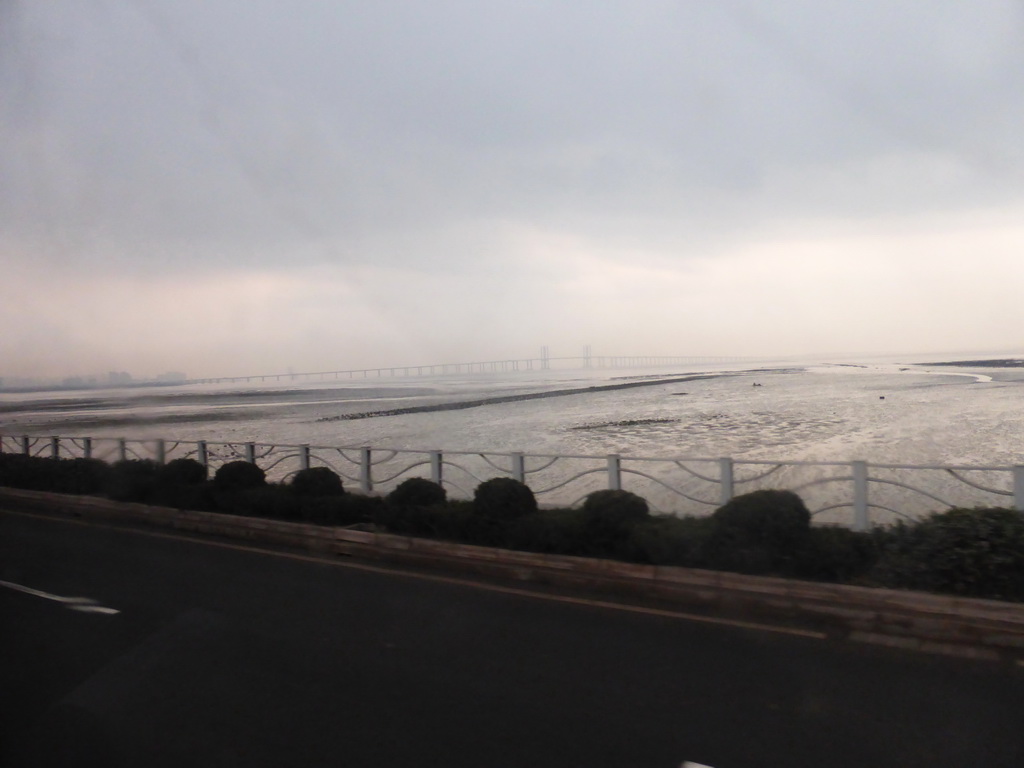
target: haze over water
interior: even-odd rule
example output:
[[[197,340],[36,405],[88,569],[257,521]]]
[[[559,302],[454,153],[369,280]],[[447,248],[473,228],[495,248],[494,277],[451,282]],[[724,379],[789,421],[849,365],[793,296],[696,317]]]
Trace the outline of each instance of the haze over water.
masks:
[[[857,459],[893,463],[1012,464],[1024,461],[1022,396],[1024,392],[1024,368],[954,368],[889,362],[761,366],[675,367],[670,369],[545,371],[453,377],[320,381],[269,385],[221,385],[0,395],[0,431],[5,433],[274,443],[539,453],[603,454],[837,461]],[[578,390],[571,394],[445,410],[349,419],[344,416],[551,391]],[[652,382],[645,386],[599,392],[587,388],[629,382]]]

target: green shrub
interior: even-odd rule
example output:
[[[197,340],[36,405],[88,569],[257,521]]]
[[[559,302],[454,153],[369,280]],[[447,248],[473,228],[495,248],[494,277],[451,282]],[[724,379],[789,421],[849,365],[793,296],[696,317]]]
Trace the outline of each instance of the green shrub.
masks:
[[[293,477],[290,486],[293,493],[303,497],[342,496],[345,492],[340,476],[327,467],[310,467],[298,471]]]
[[[383,500],[377,497],[369,497],[356,494],[343,493],[342,495],[298,496],[301,518],[305,521],[319,525],[338,526],[347,526],[358,524],[374,523],[378,509],[384,505]]]
[[[244,516],[258,517],[289,521],[296,521],[302,518],[301,500],[283,486],[272,484],[265,484],[261,486],[237,487],[219,491],[216,495],[217,510],[227,513]]]
[[[383,498],[375,496],[366,496],[355,493],[347,493],[339,500],[345,505],[341,520],[336,524],[345,525],[360,523],[377,523],[380,512],[387,505]]]
[[[208,475],[207,467],[197,460],[189,458],[177,458],[162,466],[159,473],[159,482],[163,485],[194,486],[206,482]]]
[[[622,547],[624,557],[632,561],[657,565],[668,565],[682,567],[704,567],[704,547],[712,532],[714,523],[710,517],[697,517],[653,516],[634,525]]]
[[[581,547],[584,553],[594,556],[626,557],[627,540],[633,527],[649,518],[649,509],[646,501],[635,494],[622,490],[605,489],[593,492],[587,496],[582,506],[584,526],[582,533]]]
[[[73,459],[62,459],[55,462],[55,482],[51,490],[59,492],[80,495],[98,494],[103,492],[108,485],[112,470],[109,464],[97,459],[75,458]]]
[[[496,521],[511,521],[537,511],[538,507],[532,490],[522,482],[509,477],[500,477],[490,479],[479,484],[474,491],[473,507],[477,514]]]
[[[266,479],[265,472],[254,463],[239,460],[227,463],[218,468],[214,476],[213,481],[216,488],[221,491],[235,491],[256,488],[266,485]]]
[[[885,532],[858,532],[843,527],[829,525],[812,527],[804,547],[799,553],[794,573],[801,578],[823,581],[849,583],[860,582],[878,561],[880,554],[880,541]]]
[[[36,490],[47,490],[54,484],[58,461],[51,458],[35,457],[18,454],[0,453],[0,485],[16,488]]]
[[[1024,597],[1024,515],[1008,508],[955,509],[930,515],[917,523],[896,525],[883,539],[881,560],[871,574],[872,581],[883,586],[917,589],[963,595],[1022,601]]]
[[[511,548],[543,553],[576,555],[583,554],[581,547],[585,539],[584,530],[584,513],[579,509],[548,509],[524,515],[507,526],[502,537],[505,545]]]
[[[158,485],[150,497],[151,503],[161,506],[171,507],[184,510],[205,511],[216,511],[220,508],[218,504],[218,494],[211,483],[188,485]]]
[[[646,520],[649,516],[649,507],[647,501],[641,497],[628,491],[607,489],[593,492],[586,497],[582,506],[588,517],[621,523],[629,524]]]
[[[800,497],[791,491],[777,490],[762,490],[735,497],[712,514],[712,532],[705,543],[703,558],[709,567],[719,569],[754,574],[794,575],[798,571],[801,554],[806,550],[810,536],[810,514]]]
[[[158,482],[161,467],[156,462],[146,459],[130,459],[115,462],[108,477],[107,493],[112,499],[120,501],[144,502],[150,499]]]
[[[415,477],[407,479],[401,483],[386,497],[389,504],[398,507],[427,507],[446,503],[447,493],[442,486],[427,479]]]

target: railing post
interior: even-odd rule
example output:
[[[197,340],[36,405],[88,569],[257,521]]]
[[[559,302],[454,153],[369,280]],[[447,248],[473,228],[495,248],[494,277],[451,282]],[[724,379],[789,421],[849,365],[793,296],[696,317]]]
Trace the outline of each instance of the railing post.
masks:
[[[607,455],[608,488],[611,490],[621,490],[621,458],[618,454]]]
[[[83,457],[86,459],[92,459],[93,450],[92,452],[93,445],[91,437],[84,437],[83,440]]]
[[[371,493],[373,489],[372,468],[372,450],[368,447],[362,447],[360,450],[360,485],[362,493],[367,494]]]
[[[56,436],[52,436],[50,439],[50,448],[51,458],[56,459],[60,457],[60,438]]]
[[[1015,465],[1013,468],[1013,489],[1014,509],[1020,512],[1024,512],[1024,465]]]
[[[869,527],[868,504],[868,466],[866,461],[852,461],[854,488],[854,531],[867,531]]]
[[[734,473],[733,460],[729,457],[723,457],[719,459],[720,477],[720,501],[722,506],[728,503],[733,498],[734,492]]]
[[[305,470],[310,468],[310,447],[307,443],[299,447],[299,452],[300,470]]]
[[[209,459],[207,445],[207,441],[197,441],[197,454],[198,460],[205,468],[209,469]]]
[[[164,465],[166,462],[166,442],[162,439],[155,440],[156,456],[156,460],[159,465]]]
[[[521,483],[525,483],[525,459],[524,454],[520,452],[512,453],[512,478]]]
[[[21,438],[21,443],[22,453],[26,456],[30,455],[31,451],[30,440],[28,435],[22,435]]]
[[[126,440],[122,438],[118,440],[118,453],[119,461],[127,461],[127,449]]]
[[[439,485],[441,485],[443,481],[443,456],[442,452],[438,450],[430,451],[431,480]]]
[[[255,452],[255,444],[250,442],[245,444],[245,461],[252,463],[256,463]]]

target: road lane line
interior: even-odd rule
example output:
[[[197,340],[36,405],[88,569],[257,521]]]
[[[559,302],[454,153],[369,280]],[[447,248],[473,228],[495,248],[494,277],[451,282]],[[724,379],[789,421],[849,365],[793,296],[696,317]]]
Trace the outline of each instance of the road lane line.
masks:
[[[32,518],[79,525],[184,542],[299,561],[434,582],[468,587],[498,593],[554,602],[683,620],[693,622],[821,640],[828,640],[828,635],[823,632],[743,620],[708,616],[679,611],[640,606],[608,601],[539,592],[515,587],[507,587],[469,579],[428,574],[361,563],[281,551],[156,531],[128,528],[82,520],[56,518],[21,511],[2,510],[3,513],[25,516]]]
[[[100,605],[93,598],[79,597],[68,597],[51,594],[22,585],[0,580],[0,586],[34,596],[58,602],[70,609],[81,612],[110,615],[119,614],[118,610]]]

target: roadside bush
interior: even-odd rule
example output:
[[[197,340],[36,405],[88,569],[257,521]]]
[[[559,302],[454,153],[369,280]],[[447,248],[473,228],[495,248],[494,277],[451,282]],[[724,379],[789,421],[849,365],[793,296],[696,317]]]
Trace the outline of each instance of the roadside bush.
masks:
[[[33,490],[46,490],[52,487],[57,463],[55,459],[27,456],[20,454],[14,454],[2,453],[0,457],[0,484],[8,487]]]
[[[794,575],[811,580],[846,583],[859,583],[879,560],[882,542],[886,536],[885,531],[859,532],[842,527],[829,525],[811,527],[804,548],[799,553]]]
[[[299,497],[301,517],[304,521],[320,525],[337,526],[350,526],[356,524],[373,524],[377,509],[383,505],[383,500],[376,497],[368,497],[355,494],[345,493],[341,495],[329,496],[311,496]]]
[[[237,487],[216,494],[217,510],[236,515],[268,518],[289,521],[296,521],[302,518],[301,501],[285,487],[274,484],[265,484],[261,486]]]
[[[789,490],[762,490],[735,497],[712,514],[712,531],[705,544],[703,557],[708,567],[751,574],[796,575],[802,554],[807,548],[810,537],[810,514],[801,498]]]
[[[580,509],[546,509],[525,515],[515,520],[506,527],[503,537],[506,546],[517,549],[548,554],[579,555],[585,538],[584,512]]]
[[[597,556],[604,555],[624,557],[628,548],[626,541],[634,526],[650,518],[648,503],[641,497],[628,491],[607,489],[593,492],[586,497],[582,506],[584,524],[582,546],[585,553]]]
[[[697,517],[653,516],[634,525],[623,545],[623,555],[627,560],[643,563],[684,567],[704,567],[704,547],[713,530],[713,520],[709,517]]]
[[[344,494],[345,490],[339,475],[327,467],[311,467],[297,471],[289,486],[293,493],[305,497],[321,497],[340,496]]]
[[[1024,600],[1024,516],[1015,510],[996,508],[956,509],[930,515],[917,523],[896,525],[884,538],[881,558],[871,574],[872,582],[885,586],[1019,601]]]
[[[156,462],[146,459],[129,459],[115,462],[108,477],[107,495],[114,500],[122,501],[143,502],[148,501],[157,485],[161,467]]]
[[[99,459],[74,458],[55,461],[55,486],[51,489],[59,492],[80,495],[101,494],[107,486],[111,475],[111,466]]]
[[[266,479],[265,472],[255,464],[240,460],[227,463],[218,468],[214,476],[213,481],[216,488],[221,491],[236,491],[256,488],[266,485]]]
[[[427,507],[446,503],[447,493],[442,486],[424,478],[409,478],[398,485],[387,497],[387,502],[391,505],[398,507]]]
[[[474,491],[473,508],[477,514],[495,521],[508,522],[537,511],[538,507],[533,491],[522,482],[509,477],[500,477],[490,479],[479,484]]]
[[[360,523],[377,523],[380,511],[386,506],[384,499],[376,496],[367,496],[355,493],[346,493],[340,500],[344,505],[343,520],[337,524],[348,525]]]
[[[472,503],[467,500],[450,501],[445,504],[418,510],[419,514],[413,526],[424,535],[472,544],[498,544],[490,534],[490,526],[475,513]]]
[[[647,501],[641,497],[628,491],[607,489],[593,492],[586,497],[582,507],[588,517],[628,524],[639,522],[649,517],[649,507]]]
[[[162,485],[169,486],[175,485],[184,486],[190,486],[199,485],[206,482],[208,475],[207,467],[197,460],[189,458],[179,458],[171,461],[161,467],[159,474],[159,481]]]

